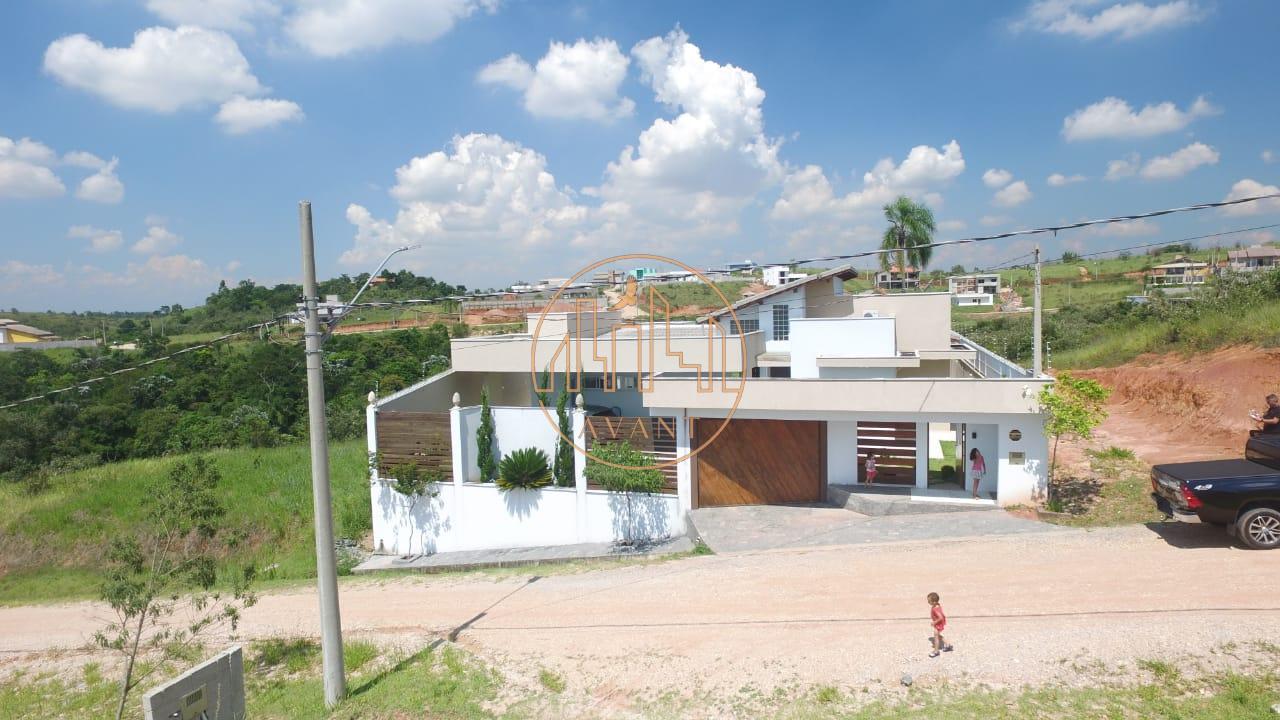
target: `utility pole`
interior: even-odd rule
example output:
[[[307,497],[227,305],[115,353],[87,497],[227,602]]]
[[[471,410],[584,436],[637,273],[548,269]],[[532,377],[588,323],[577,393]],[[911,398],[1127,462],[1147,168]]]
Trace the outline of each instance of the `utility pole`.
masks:
[[[318,295],[315,266],[311,206],[308,201],[299,202],[299,211],[304,279],[305,351],[308,392],[309,426],[312,467],[313,498],[321,633],[323,681],[326,708],[333,708],[346,694],[346,689],[337,582],[331,498],[321,343],[322,337],[317,309]]]
[[[1034,283],[1033,300],[1034,304],[1033,321],[1033,371],[1035,376],[1041,375],[1043,370],[1042,345],[1042,310],[1041,251],[1038,244],[1034,251]]]

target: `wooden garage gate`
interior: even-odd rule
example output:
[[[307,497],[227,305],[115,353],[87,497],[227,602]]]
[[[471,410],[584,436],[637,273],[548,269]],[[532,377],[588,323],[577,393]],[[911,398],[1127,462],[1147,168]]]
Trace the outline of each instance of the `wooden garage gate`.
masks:
[[[697,454],[695,466],[695,507],[816,502],[826,500],[826,423],[818,421],[764,420],[732,419],[714,441]],[[692,421],[695,448],[717,431],[723,421],[718,419],[697,419]]]
[[[866,482],[865,460],[868,454],[875,454],[877,471],[876,484],[916,485],[917,430],[915,422],[857,422],[858,479],[861,484]]]

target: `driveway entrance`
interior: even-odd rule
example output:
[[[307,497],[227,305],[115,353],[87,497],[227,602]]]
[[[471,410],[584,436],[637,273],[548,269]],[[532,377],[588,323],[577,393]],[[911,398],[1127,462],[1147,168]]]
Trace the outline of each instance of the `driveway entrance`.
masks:
[[[826,494],[826,423],[814,421],[732,419],[713,442],[696,456],[694,507],[823,502]],[[695,446],[701,445],[720,427],[720,419],[694,419],[693,432]]]

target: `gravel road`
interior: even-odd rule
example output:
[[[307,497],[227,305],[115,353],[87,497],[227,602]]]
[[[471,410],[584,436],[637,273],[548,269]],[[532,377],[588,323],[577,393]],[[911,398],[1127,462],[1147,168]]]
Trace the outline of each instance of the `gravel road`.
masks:
[[[1218,530],[1172,525],[1157,532],[1144,527],[876,545],[841,546],[720,554],[538,578],[527,575],[420,576],[345,583],[340,596],[346,633],[412,646],[457,632],[457,642],[512,676],[551,667],[578,689],[603,700],[640,693],[716,693],[828,684],[852,688],[892,687],[905,671],[921,685],[955,682],[1004,686],[1087,679],[1090,673],[1155,658],[1223,665],[1244,663],[1257,641],[1280,639],[1280,554],[1235,549]],[[0,609],[0,663],[32,662],[54,650],[82,648],[107,614],[99,604],[78,603]],[[242,636],[317,635],[315,598],[310,591],[270,593],[244,615]],[[956,651],[928,659],[928,609],[923,596],[938,591],[951,620],[947,634]]]

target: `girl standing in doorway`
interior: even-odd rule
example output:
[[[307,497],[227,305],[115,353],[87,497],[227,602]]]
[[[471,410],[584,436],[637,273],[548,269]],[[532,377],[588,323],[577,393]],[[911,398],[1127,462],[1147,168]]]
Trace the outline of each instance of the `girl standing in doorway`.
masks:
[[[865,468],[866,484],[873,484],[877,474],[876,459],[875,454],[867,454],[865,461]]]
[[[973,498],[978,498],[979,486],[987,471],[984,457],[976,447],[971,449],[969,455],[969,459],[971,463],[972,493]]]

